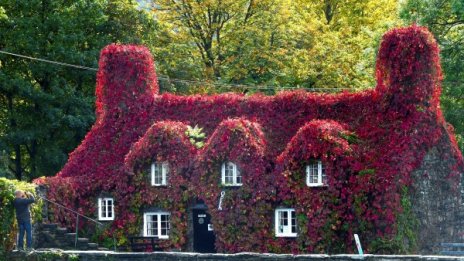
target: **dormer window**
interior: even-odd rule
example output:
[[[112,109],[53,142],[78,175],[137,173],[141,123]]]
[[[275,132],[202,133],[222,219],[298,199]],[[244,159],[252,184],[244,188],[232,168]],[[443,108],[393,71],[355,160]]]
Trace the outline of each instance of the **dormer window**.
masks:
[[[108,198],[98,198],[98,219],[101,220],[107,221],[110,220],[114,220],[114,202],[113,198]]]
[[[316,186],[322,186],[327,185],[327,183],[325,171],[325,167],[321,160],[312,160],[306,167],[306,182],[307,186],[313,187]]]
[[[222,164],[222,185],[227,186],[242,186],[242,177],[237,165],[231,162],[226,162]]]
[[[156,162],[151,164],[151,185],[154,186],[166,186],[167,184],[167,179],[168,175],[169,167],[167,162]]]

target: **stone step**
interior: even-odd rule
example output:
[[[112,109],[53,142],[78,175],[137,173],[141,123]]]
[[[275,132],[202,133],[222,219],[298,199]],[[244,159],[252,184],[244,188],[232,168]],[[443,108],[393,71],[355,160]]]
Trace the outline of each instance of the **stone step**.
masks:
[[[98,244],[96,243],[88,243],[88,249],[91,250],[97,250],[98,248]]]
[[[50,223],[48,224],[43,224],[42,227],[44,230],[52,231],[55,231],[57,229],[58,225],[59,224],[54,223]]]
[[[90,242],[89,238],[79,237],[76,245],[76,233],[69,233],[67,228],[60,227],[56,224],[44,224],[42,231],[39,232],[40,239],[38,245],[40,247],[53,248],[57,248],[69,250],[77,249],[80,250],[98,250],[100,249],[97,243]]]
[[[68,239],[63,235],[55,235],[54,238],[56,241],[65,241]]]
[[[65,233],[65,238],[68,240],[73,240],[74,242],[76,234],[76,233]]]
[[[49,231],[42,231],[40,240],[41,239],[45,242],[52,242],[55,238],[53,234]]]
[[[78,245],[77,248],[79,250],[88,250],[89,247],[88,244],[81,244],[83,245]]]
[[[56,230],[57,234],[66,234],[67,232],[67,228],[59,227],[57,227]]]
[[[89,246],[89,239],[87,238],[78,238],[77,245],[77,249],[82,250],[88,250]]]
[[[78,244],[88,244],[89,243],[89,239],[87,238],[78,238]]]

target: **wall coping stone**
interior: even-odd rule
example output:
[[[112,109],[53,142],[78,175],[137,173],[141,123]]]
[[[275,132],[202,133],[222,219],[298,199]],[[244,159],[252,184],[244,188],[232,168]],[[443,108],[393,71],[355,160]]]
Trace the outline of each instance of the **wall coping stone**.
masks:
[[[63,256],[80,256],[79,260],[97,260],[110,258],[112,260],[201,260],[348,260],[365,260],[369,261],[404,260],[404,261],[423,260],[433,261],[464,260],[464,256],[450,256],[428,255],[380,255],[366,254],[362,257],[354,254],[340,254],[336,255],[316,254],[301,254],[297,255],[289,254],[257,253],[246,252],[230,254],[217,253],[213,254],[205,253],[183,252],[125,252],[103,251],[92,250],[88,251],[52,249],[46,249],[42,250],[36,250],[30,253],[20,252],[16,251],[9,253],[10,257],[37,255],[37,256],[44,255],[48,253],[59,253]]]

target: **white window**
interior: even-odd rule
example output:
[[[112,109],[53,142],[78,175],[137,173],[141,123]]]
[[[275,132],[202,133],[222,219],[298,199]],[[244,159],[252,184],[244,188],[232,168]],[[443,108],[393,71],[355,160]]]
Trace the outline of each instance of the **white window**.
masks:
[[[152,186],[166,186],[167,184],[167,179],[168,175],[169,167],[167,162],[155,162],[157,163],[152,163],[151,168],[151,182]]]
[[[166,212],[150,212],[148,213],[144,213],[144,237],[156,237],[162,239],[169,239],[170,223],[170,213]]]
[[[286,208],[284,209],[276,209],[275,212],[275,225],[276,237],[296,237],[297,235],[297,229],[296,220],[295,209],[291,208]]]
[[[98,198],[98,216],[99,220],[114,220],[114,202],[113,198]]]
[[[231,162],[226,162],[222,164],[222,185],[229,186],[241,186],[242,184],[242,177],[237,165]]]
[[[306,166],[306,182],[307,186],[322,186],[327,185],[326,175],[325,172],[325,168],[321,160],[315,160],[311,162]]]

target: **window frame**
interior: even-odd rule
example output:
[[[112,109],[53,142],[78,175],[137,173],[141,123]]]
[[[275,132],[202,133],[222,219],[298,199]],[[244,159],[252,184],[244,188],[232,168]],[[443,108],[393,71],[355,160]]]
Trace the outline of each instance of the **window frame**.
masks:
[[[153,237],[161,239],[169,239],[169,235],[171,230],[171,220],[170,216],[171,216],[170,212],[162,211],[154,211],[152,212],[145,212],[143,216],[143,236],[146,237]],[[148,226],[147,217],[149,216],[153,216],[156,215],[157,217],[157,225],[158,235],[149,235],[148,232]],[[167,215],[168,217],[168,222],[167,235],[161,235],[161,216],[163,215]]]
[[[298,236],[298,227],[296,217],[296,212],[294,208],[278,208],[276,209],[275,210],[274,220],[275,228],[275,236],[278,237],[291,237],[293,238]],[[287,225],[285,226],[287,229],[283,228],[284,232],[280,232],[280,218],[279,213],[285,213],[283,212],[287,213]],[[292,212],[294,216],[295,228],[295,232],[292,232]]]
[[[326,169],[322,161],[323,160],[318,159],[313,161],[306,165],[306,185],[309,187],[315,187],[328,186],[327,182]],[[310,182],[310,173],[311,169],[316,163],[317,165],[317,178],[318,182],[317,183],[313,182]]]
[[[114,203],[114,198],[110,197],[99,197],[98,200],[98,220],[103,221],[110,221],[114,220],[115,216]],[[105,212],[102,211],[103,203],[104,202],[106,202],[105,207]],[[111,214],[111,217],[108,217],[108,213],[112,213]],[[108,209],[110,205],[111,207],[111,212]],[[108,201],[111,201],[111,204],[108,204]],[[106,213],[106,216],[103,216],[104,213]]]
[[[162,186],[167,186],[168,184],[168,180],[169,166],[168,162],[153,162],[150,166],[150,172],[151,186],[161,187]],[[157,164],[161,166],[161,183],[156,183],[156,179],[155,176]]]
[[[243,178],[237,164],[234,163],[230,161],[225,161],[227,162],[223,162],[221,168],[221,184],[224,186],[231,187],[235,187],[242,186],[243,184]],[[226,183],[226,165],[228,165],[231,164],[232,168],[232,176],[233,182],[231,183]],[[241,183],[237,182],[237,179],[240,177]]]

